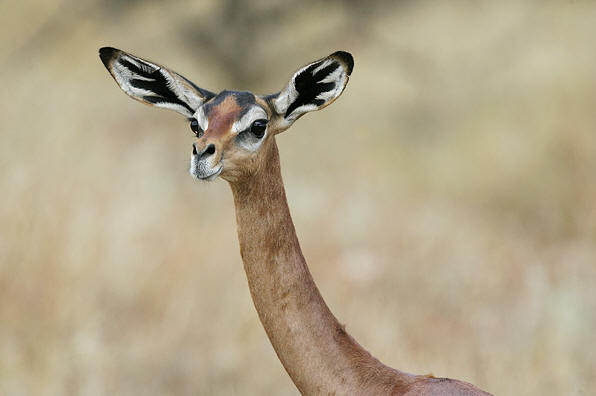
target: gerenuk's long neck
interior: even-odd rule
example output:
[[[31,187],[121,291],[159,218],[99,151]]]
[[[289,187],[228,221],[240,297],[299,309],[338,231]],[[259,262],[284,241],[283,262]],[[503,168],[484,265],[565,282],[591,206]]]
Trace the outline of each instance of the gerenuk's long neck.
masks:
[[[267,149],[267,158],[256,174],[248,180],[231,184],[234,196],[241,253],[253,301],[261,321],[274,348],[283,365],[299,390],[306,394],[324,394],[335,392],[339,394],[353,394],[354,390],[384,385],[384,389],[395,392],[415,380],[414,376],[397,371],[382,365],[349,336],[330,311],[316,287],[301,251],[287,204],[280,168],[277,146],[274,141]]]

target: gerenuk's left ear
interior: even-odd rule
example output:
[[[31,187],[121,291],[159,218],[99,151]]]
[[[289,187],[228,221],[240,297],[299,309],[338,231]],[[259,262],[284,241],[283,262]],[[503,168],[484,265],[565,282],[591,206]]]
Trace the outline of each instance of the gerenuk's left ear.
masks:
[[[199,87],[181,75],[164,67],[117,49],[109,47],[104,47],[99,50],[99,55],[103,63],[122,90],[131,97],[144,103],[157,107],[170,109],[182,114],[187,117],[191,117],[202,103],[215,95]]]
[[[292,124],[295,120],[307,112],[318,110],[323,108],[330,104],[340,96],[346,85],[354,65],[353,57],[349,52],[338,51],[328,56],[309,64],[298,70],[292,77],[288,84],[273,100],[275,110],[282,119],[280,125],[287,127]]]

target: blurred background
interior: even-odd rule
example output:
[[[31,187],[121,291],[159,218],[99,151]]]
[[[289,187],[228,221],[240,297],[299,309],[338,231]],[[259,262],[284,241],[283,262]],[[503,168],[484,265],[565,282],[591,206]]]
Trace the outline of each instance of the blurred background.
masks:
[[[409,372],[459,378],[499,395],[587,395],[596,388],[596,22],[596,3],[590,1],[456,2],[331,0],[327,1],[56,1],[2,2],[0,15],[0,395],[277,395],[298,393],[275,356],[251,302],[238,250],[232,196],[224,180],[197,184],[187,171],[193,137],[186,121],[178,114],[137,104],[118,89],[96,55],[99,47],[109,45],[166,65],[210,90],[234,89],[266,94],[280,90],[297,67],[342,48],[353,53],[357,64],[344,96],[324,111],[305,116],[278,139],[289,202],[304,252],[323,296],[350,333],[383,362]]]

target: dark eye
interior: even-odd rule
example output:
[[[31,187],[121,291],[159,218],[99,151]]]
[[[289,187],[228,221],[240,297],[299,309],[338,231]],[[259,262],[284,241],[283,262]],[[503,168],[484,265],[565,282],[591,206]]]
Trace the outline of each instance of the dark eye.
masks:
[[[203,134],[203,130],[201,129],[197,120],[196,119],[192,119],[190,123],[190,127],[191,129],[195,135],[195,136],[199,137]]]
[[[258,138],[262,138],[264,135],[268,121],[265,119],[259,119],[255,121],[254,121],[251,126],[250,128],[250,132]]]

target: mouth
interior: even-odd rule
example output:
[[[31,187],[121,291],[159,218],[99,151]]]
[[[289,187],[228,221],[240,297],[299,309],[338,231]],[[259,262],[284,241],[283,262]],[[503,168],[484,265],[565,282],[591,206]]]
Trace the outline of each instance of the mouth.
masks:
[[[219,176],[223,169],[223,162],[220,162],[216,169],[213,172],[209,173],[204,173],[200,171],[198,167],[193,167],[190,172],[192,176],[198,180],[205,181],[211,181],[215,179]]]

